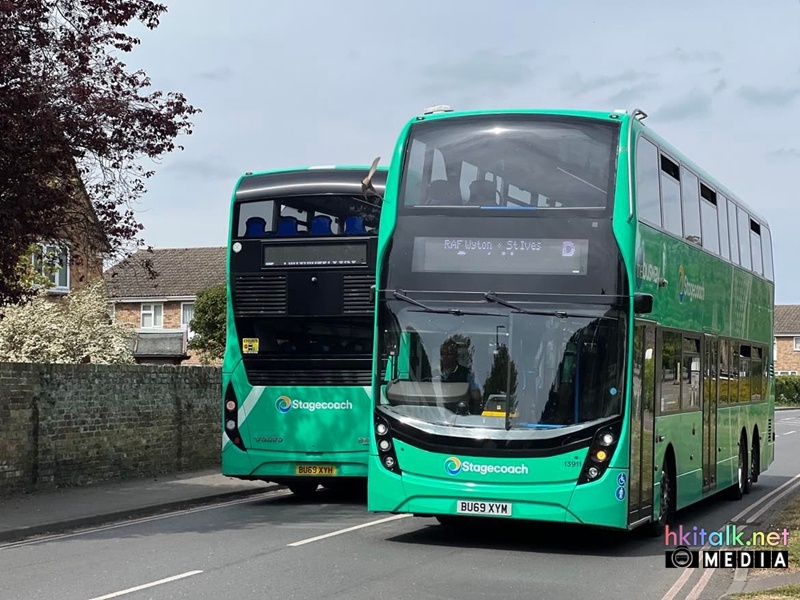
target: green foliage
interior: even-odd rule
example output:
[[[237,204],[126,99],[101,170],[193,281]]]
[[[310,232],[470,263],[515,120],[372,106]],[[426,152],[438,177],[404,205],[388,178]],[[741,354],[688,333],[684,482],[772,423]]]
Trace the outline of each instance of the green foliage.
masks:
[[[57,248],[50,247],[46,250],[37,244],[31,244],[19,259],[15,276],[25,289],[33,290],[54,287],[51,278],[60,268],[60,256]]]
[[[800,376],[777,376],[775,379],[775,391],[776,403],[781,404],[796,404],[800,405]]]
[[[194,316],[190,326],[195,335],[188,345],[191,350],[198,350],[201,354],[201,360],[205,363],[211,362],[215,359],[222,359],[224,355],[226,340],[227,289],[225,284],[219,284],[199,292],[195,303]]]

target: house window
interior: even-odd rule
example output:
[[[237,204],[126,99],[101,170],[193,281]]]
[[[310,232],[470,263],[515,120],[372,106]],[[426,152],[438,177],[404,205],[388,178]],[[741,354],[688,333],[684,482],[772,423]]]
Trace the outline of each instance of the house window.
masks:
[[[49,280],[53,285],[52,289],[60,291],[68,291],[70,287],[69,268],[69,249],[54,245],[40,245],[41,250],[32,257],[33,264],[35,271]]]
[[[194,317],[194,302],[189,302],[181,304],[181,328],[186,330],[190,340],[194,334],[190,327],[191,322]]]
[[[141,304],[141,328],[163,328],[163,304]]]
[[[800,337],[795,337],[793,338],[794,342],[794,351],[800,351]]]
[[[107,306],[107,310],[110,321],[113,322],[115,321],[115,303],[108,303]]]

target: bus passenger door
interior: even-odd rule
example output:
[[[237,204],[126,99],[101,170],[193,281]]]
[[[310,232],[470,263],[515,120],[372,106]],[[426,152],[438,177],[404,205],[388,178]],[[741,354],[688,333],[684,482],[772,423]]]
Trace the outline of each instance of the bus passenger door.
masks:
[[[656,329],[653,323],[637,322],[635,326],[633,348],[633,371],[631,395],[630,432],[630,470],[629,493],[629,512],[628,521],[630,525],[652,516],[653,505],[654,457],[654,434],[655,380],[656,348]]]
[[[717,438],[717,416],[718,394],[717,386],[718,344],[718,338],[705,335],[704,342],[703,390],[702,395],[703,406],[702,410],[703,426],[702,459],[703,483],[703,492],[708,492],[716,488]]]

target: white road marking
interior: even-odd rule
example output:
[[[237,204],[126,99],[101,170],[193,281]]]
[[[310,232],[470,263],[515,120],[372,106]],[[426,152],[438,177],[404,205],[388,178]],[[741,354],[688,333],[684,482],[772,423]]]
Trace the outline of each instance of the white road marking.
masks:
[[[774,496],[774,498],[758,511],[747,519],[747,523],[751,523],[760,516],[782,497],[792,491],[800,482],[800,474],[797,475],[757,501],[749,505],[737,515],[730,519],[728,523],[736,523],[751,512],[757,507]],[[691,568],[685,570],[678,579],[662,598],[662,600],[673,600],[686,584],[696,569]],[[710,579],[711,575],[704,574],[698,582],[690,592],[688,597],[695,599],[699,597]],[[706,550],[711,547],[706,543],[700,550]],[[724,532],[724,526],[719,530]],[[713,569],[709,569],[708,572],[713,572]]]
[[[800,483],[800,482],[796,482],[794,485],[785,490],[774,498],[768,503],[763,506],[759,511],[752,515],[747,518],[747,523],[752,523],[768,510],[768,509],[784,496],[790,493],[796,489]],[[793,481],[798,477],[796,477],[789,481]]]
[[[663,597],[662,600],[673,600],[677,595],[696,569],[694,568],[689,568],[684,570],[684,571],[677,581],[673,585]]]
[[[149,588],[167,583],[202,573],[204,571],[196,570],[159,580],[154,582],[145,584],[109,594],[93,598],[90,600],[106,600]]]
[[[796,430],[792,430],[792,431],[787,432],[782,435],[790,435],[796,433]]]
[[[751,511],[764,502],[785,488],[797,482],[800,478],[800,474],[797,474],[791,479],[769,493],[762,497],[757,501],[749,505],[742,511],[729,520],[730,523],[736,523]]]
[[[365,523],[326,534],[287,544],[290,547],[296,547],[324,539],[339,535],[360,529],[413,516],[410,514],[401,514]]]

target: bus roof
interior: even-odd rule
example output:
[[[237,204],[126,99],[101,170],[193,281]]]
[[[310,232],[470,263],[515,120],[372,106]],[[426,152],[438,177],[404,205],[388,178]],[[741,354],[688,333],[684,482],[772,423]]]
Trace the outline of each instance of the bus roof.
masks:
[[[460,111],[454,111],[444,104],[429,109],[435,112],[426,112],[410,120],[409,125],[422,120],[433,120],[475,116],[524,114],[578,117],[622,122],[626,123],[639,122],[640,131],[646,131],[649,137],[674,158],[694,172],[701,180],[715,188],[721,193],[735,202],[749,213],[752,218],[758,221],[764,226],[771,229],[766,219],[754,210],[752,206],[741,200],[739,196],[699,166],[697,162],[671,144],[660,135],[636,118],[636,111],[631,112],[621,109],[609,111],[598,111],[567,109],[530,108],[520,109],[495,109]]]
[[[370,166],[313,166],[248,173],[242,176],[237,183],[234,196],[235,201],[243,201],[255,199],[266,199],[272,197],[284,197],[288,195],[328,194],[333,195],[362,195],[362,181],[369,172]],[[372,180],[373,186],[378,193],[383,195],[389,168],[378,166]]]

